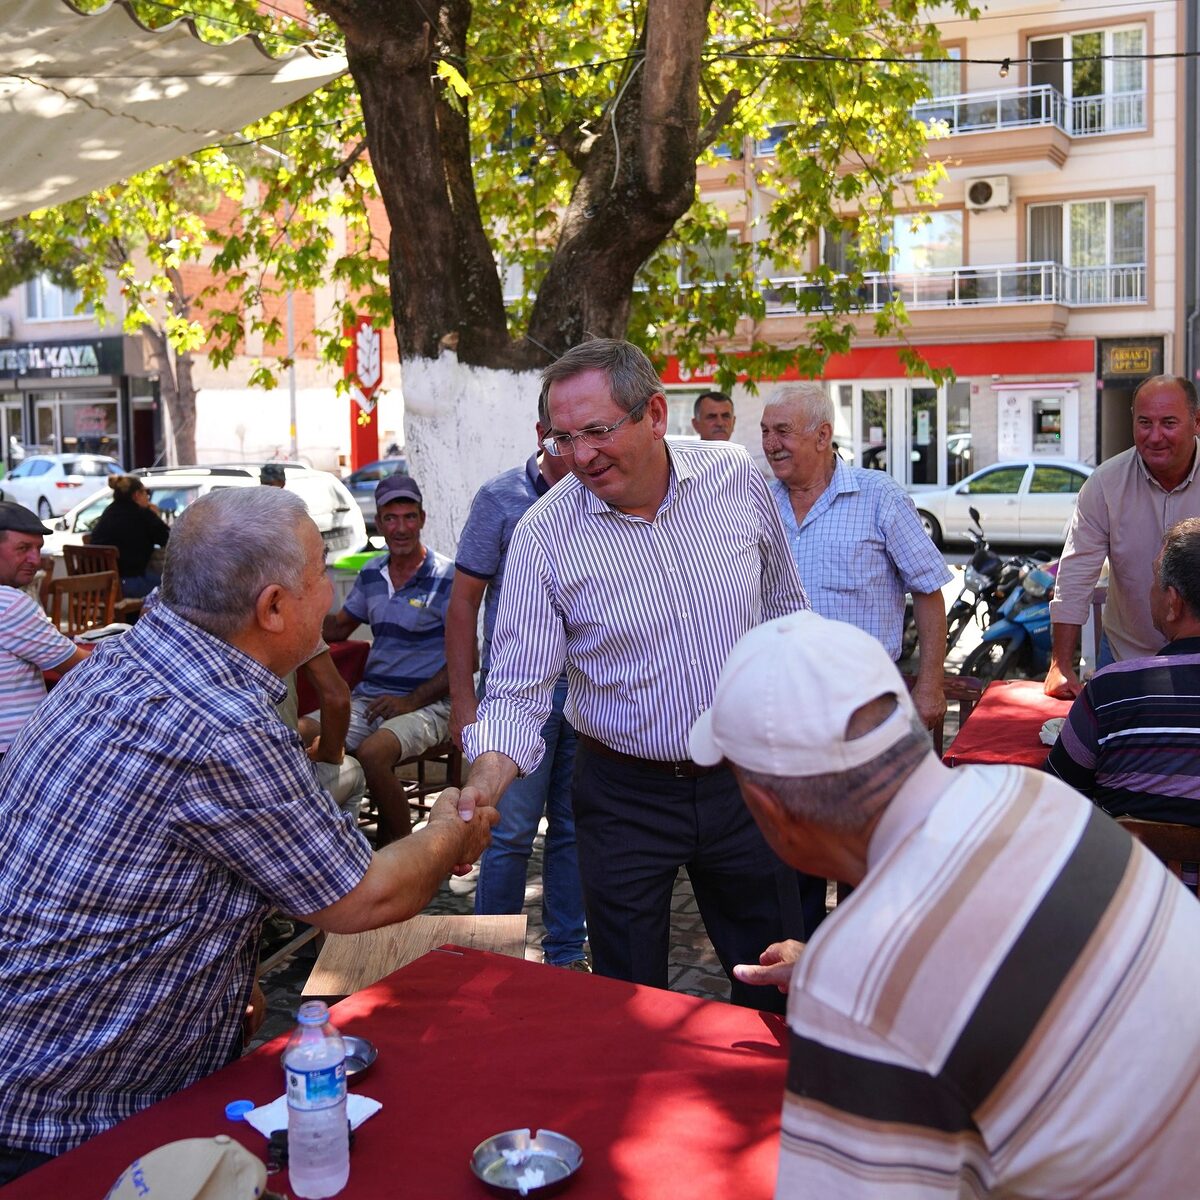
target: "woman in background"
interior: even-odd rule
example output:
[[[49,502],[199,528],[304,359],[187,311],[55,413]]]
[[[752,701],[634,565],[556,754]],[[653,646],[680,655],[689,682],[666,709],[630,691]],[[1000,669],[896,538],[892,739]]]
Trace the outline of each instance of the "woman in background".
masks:
[[[150,502],[149,494],[137,476],[120,475],[109,477],[108,483],[113,492],[112,502],[102,514],[91,531],[92,544],[115,546],[118,551],[118,569],[124,597],[128,599],[144,597],[161,582],[161,576],[149,569],[149,563],[156,547],[165,545],[169,536],[169,529]]]

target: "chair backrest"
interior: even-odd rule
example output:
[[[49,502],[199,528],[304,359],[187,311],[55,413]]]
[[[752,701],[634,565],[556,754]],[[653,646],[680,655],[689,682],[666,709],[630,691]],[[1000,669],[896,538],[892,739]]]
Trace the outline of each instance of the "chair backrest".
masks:
[[[1174,875],[1181,876],[1183,863],[1200,863],[1200,827],[1166,822],[1157,822],[1121,816],[1117,822],[1165,864]]]
[[[60,577],[51,584],[48,610],[52,622],[69,637],[112,623],[119,579],[114,571]]]
[[[109,571],[116,573],[118,569],[118,549],[113,546],[84,544],[63,546],[63,554],[67,575],[72,576]]]
[[[943,691],[947,703],[953,701],[958,702],[959,728],[968,717],[981,697],[986,686],[986,682],[973,677],[947,674],[943,674]],[[930,731],[936,753],[940,758],[944,754],[944,716],[942,721]],[[914,675],[903,674],[903,679],[911,692],[917,681]]]

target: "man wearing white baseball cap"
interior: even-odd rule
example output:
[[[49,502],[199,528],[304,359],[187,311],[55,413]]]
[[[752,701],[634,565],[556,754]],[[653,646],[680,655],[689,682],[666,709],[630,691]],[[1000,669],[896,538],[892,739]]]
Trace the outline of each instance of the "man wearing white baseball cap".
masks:
[[[748,807],[774,850],[792,866],[856,885],[806,946],[790,941],[768,947],[758,964],[735,967],[737,978],[789,990],[790,1058],[784,1104],[777,1196],[922,1197],[1005,1194],[1053,1196],[1159,1197],[1192,1186],[1200,1167],[1200,1023],[1194,1019],[1200,907],[1154,857],[1078,793],[1042,773],[1015,767],[945,768],[933,753],[901,678],[877,640],[852,626],[802,611],[758,626],[737,642],[722,670],[711,707],[691,729],[690,751],[697,764],[730,761]]]

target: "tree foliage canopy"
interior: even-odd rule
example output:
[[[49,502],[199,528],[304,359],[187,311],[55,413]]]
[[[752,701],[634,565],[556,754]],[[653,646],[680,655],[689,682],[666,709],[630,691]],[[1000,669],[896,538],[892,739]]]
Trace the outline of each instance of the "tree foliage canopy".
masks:
[[[532,0],[469,5],[463,0],[315,0],[311,28],[234,0],[191,0],[214,40],[251,28],[271,31],[283,46],[303,35],[347,46],[353,74],[245,130],[238,140],[153,169],[77,201],[0,227],[0,259],[10,264],[8,282],[37,268],[71,274],[100,312],[105,312],[105,270],[117,271],[130,331],[158,321],[177,351],[207,346],[215,364],[229,364],[249,331],[280,347],[281,294],[331,284],[337,301],[317,316],[322,354],[340,362],[348,316],[366,310],[382,321],[393,313],[403,352],[430,355],[447,343],[484,365],[534,366],[586,332],[623,333],[659,357],[667,349],[692,366],[716,353],[723,383],[742,370],[761,378],[791,365],[817,375],[827,355],[848,348],[866,272],[887,270],[893,217],[934,201],[941,168],[921,164],[927,134],[909,109],[929,92],[923,74],[904,60],[943,55],[924,0],[817,0],[769,5],[741,0],[710,7],[696,0]],[[699,198],[695,164],[718,171],[735,195],[754,177],[758,199],[731,230],[728,212]],[[798,346],[770,346],[760,323],[781,289],[806,315],[807,335]],[[813,247],[825,231],[849,227],[857,250],[843,276],[814,263]],[[368,204],[381,197],[393,222],[389,243],[367,222]],[[904,310],[895,300],[874,316],[879,334],[902,329]],[[186,265],[211,264],[216,283],[189,292]],[[178,8],[134,0],[147,22],[178,17]],[[239,204],[237,219],[216,224],[212,216],[223,198]],[[255,381],[270,385],[281,360],[264,358]],[[754,143],[770,135],[778,139],[772,156],[754,156]],[[969,0],[953,0],[956,13],[971,14]],[[735,365],[727,344],[749,353]]]

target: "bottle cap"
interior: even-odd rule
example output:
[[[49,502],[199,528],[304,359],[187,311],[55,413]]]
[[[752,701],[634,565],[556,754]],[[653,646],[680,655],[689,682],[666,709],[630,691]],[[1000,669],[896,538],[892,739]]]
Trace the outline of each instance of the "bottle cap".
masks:
[[[254,1100],[240,1099],[227,1103],[224,1110],[226,1118],[233,1121],[244,1121],[247,1114],[256,1107]]]

